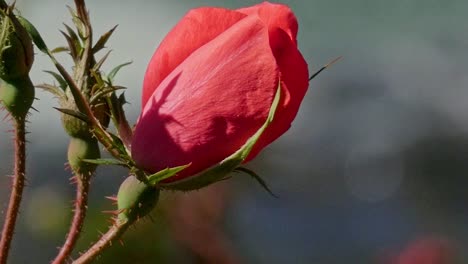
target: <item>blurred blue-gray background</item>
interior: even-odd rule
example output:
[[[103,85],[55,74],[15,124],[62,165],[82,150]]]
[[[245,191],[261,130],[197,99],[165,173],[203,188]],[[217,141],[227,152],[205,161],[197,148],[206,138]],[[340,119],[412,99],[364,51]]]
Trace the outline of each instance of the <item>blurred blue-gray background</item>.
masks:
[[[458,258],[458,263],[468,263],[468,180],[468,16],[468,0],[353,0],[284,0],[295,12],[299,21],[299,45],[312,73],[333,58],[342,55],[344,59],[314,79],[292,128],[279,140],[266,149],[249,167],[261,174],[280,199],[273,198],[248,177],[235,177],[219,190],[226,201],[222,206],[221,231],[230,251],[240,263],[316,263],[320,264],[349,263],[385,263],[413,241],[429,237],[448,241]],[[51,108],[58,103],[50,94],[38,90],[29,126],[28,181],[11,256],[11,263],[49,263],[63,241],[70,218],[74,189],[69,183],[70,172],[64,170],[68,139],[61,126],[59,113]],[[113,50],[104,70],[127,61],[134,62],[119,73],[116,82],[127,87],[128,115],[132,123],[136,121],[140,107],[140,94],[145,68],[153,52],[166,33],[189,9],[199,6],[219,6],[237,8],[258,3],[257,1],[237,0],[120,1],[100,0],[87,3],[97,36],[119,24],[107,46]],[[101,259],[101,263],[209,263],[169,233],[170,219],[162,208],[153,213],[154,221],[147,221],[130,230],[124,238],[125,246],[116,245],[112,251]],[[103,197],[115,194],[126,174],[124,170],[106,167],[99,169],[92,186],[89,217],[79,250],[83,250],[108,224],[102,210],[113,210],[113,205]],[[71,24],[66,4],[73,6],[73,2],[46,0],[37,1],[17,0],[17,7],[39,30],[49,46],[63,46],[65,42],[59,31],[63,22]],[[9,178],[5,177],[11,172],[12,150],[10,124],[5,120],[0,123],[0,203],[3,213],[9,192]],[[42,71],[54,68],[43,54],[37,52],[31,77],[35,83],[51,82],[51,77]],[[160,207],[171,208],[171,197],[163,197]],[[60,59],[68,66],[72,65],[69,58],[63,55]]]

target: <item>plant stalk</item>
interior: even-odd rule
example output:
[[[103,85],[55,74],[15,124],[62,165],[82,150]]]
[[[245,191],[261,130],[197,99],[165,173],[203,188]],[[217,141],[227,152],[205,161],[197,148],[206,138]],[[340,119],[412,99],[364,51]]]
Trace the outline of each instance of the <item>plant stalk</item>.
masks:
[[[25,133],[26,135],[25,121],[25,117],[18,117],[14,119],[15,133],[14,139],[15,145],[14,172],[11,192],[8,206],[0,240],[0,264],[6,264],[11,243],[13,239],[14,231],[22,197],[22,195],[25,183],[26,155],[26,144]]]
[[[112,243],[119,239],[128,228],[134,221],[116,219],[114,223],[110,228],[100,239],[100,240],[93,244],[86,252],[82,254],[79,258],[72,262],[72,264],[85,264],[90,263],[97,257],[107,248],[112,245]]]
[[[89,186],[90,188],[89,180],[85,177],[77,180],[77,184],[75,206],[73,219],[68,233],[66,239],[57,256],[52,262],[52,264],[59,264],[66,263],[70,256],[80,236],[86,215],[87,211],[88,200]]]

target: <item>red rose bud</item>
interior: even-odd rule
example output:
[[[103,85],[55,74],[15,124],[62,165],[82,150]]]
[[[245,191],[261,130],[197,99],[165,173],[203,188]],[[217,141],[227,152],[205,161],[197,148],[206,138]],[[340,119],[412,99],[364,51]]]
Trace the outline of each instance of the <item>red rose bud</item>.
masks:
[[[297,112],[308,87],[308,73],[307,64],[297,48],[296,38],[298,26],[295,16],[287,6],[265,2],[255,6],[234,10],[219,8],[200,8],[190,11],[171,31],[162,42],[150,61],[143,84],[142,112],[136,125],[132,142],[132,156],[138,166],[150,173],[155,173],[165,168],[192,164],[176,175],[164,180],[163,183],[175,183],[213,167],[239,151],[246,143],[265,123],[278,88],[281,87],[281,97],[273,120],[266,128],[242,162],[246,162],[252,159],[264,148],[288,130]],[[228,173],[234,168],[226,165],[219,173]]]

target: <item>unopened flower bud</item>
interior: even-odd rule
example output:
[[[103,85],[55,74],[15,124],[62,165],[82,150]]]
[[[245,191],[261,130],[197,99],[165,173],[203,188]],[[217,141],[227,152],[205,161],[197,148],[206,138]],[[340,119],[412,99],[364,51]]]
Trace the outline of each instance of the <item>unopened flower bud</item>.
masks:
[[[18,118],[23,119],[27,114],[34,100],[34,86],[28,76],[21,78],[6,80],[0,79],[0,104],[2,104],[14,118]]]
[[[97,165],[83,161],[86,159],[96,159],[100,158],[100,152],[97,140],[94,138],[90,138],[84,139],[71,137],[68,150],[68,160],[69,164],[73,171],[83,176],[89,176],[93,174],[95,170]]]
[[[31,39],[26,31],[11,12],[8,8],[7,10],[0,10],[0,102],[10,113],[15,118],[24,119],[30,108],[34,99],[34,87],[29,77],[29,73],[34,59],[33,52],[33,47]]]
[[[34,57],[33,52],[33,46],[32,41],[25,29],[21,25],[13,14],[10,13],[10,9],[5,11],[0,11],[0,78],[4,80],[9,80],[27,76],[28,75],[32,65]]]
[[[118,216],[120,220],[127,220],[134,221],[139,219],[150,213],[157,203],[159,196],[159,189],[148,185],[140,181],[134,176],[129,176],[121,185],[118,192],[117,198],[118,204],[119,216]]]
[[[63,127],[69,136],[79,138],[92,138],[89,125],[85,121],[74,116],[66,113],[62,113],[61,118]],[[61,108],[65,109],[79,113],[79,111],[72,97],[70,100],[64,100],[60,101]]]

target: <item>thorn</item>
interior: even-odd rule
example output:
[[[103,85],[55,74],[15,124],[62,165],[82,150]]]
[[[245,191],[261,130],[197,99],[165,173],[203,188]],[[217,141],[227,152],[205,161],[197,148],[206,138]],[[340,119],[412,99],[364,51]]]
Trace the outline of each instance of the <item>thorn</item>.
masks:
[[[151,214],[150,214],[147,216],[150,221],[151,221],[151,223],[155,224],[156,223],[155,220]]]
[[[69,180],[70,184],[77,184],[78,183],[78,179],[75,175],[71,177],[70,178]]]
[[[244,167],[237,167],[235,170],[242,172],[250,176],[254,179],[271,195],[276,198],[280,198],[278,196],[273,193],[265,181],[256,173],[254,171]]]
[[[117,210],[106,210],[102,211],[102,213],[114,215],[117,215],[124,211],[124,209],[121,209]]]
[[[104,197],[106,198],[112,202],[112,205],[117,205],[118,201],[116,196],[106,196],[108,197]]]
[[[115,196],[108,196],[104,197],[112,201],[117,201],[117,197]]]
[[[38,113],[40,112],[35,108],[32,106],[29,108],[33,110]]]
[[[3,122],[8,121],[12,121],[12,117],[9,112],[6,112],[6,113],[2,120]],[[5,110],[5,108],[1,109],[4,110]]]
[[[313,79],[324,70],[328,68],[332,65],[338,61],[342,59],[343,56],[340,56],[336,58],[331,61],[325,65],[311,76],[309,79],[309,81]]]

